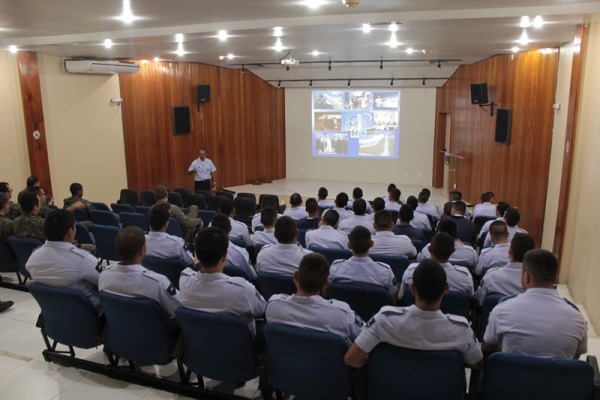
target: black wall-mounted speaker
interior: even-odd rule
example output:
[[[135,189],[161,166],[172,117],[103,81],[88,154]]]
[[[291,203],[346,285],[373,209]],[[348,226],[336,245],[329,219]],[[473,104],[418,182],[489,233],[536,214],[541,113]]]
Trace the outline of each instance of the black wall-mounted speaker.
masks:
[[[200,104],[205,103],[210,101],[210,85],[206,85],[200,84],[197,89],[197,98],[198,104]]]
[[[189,134],[191,131],[190,114],[190,110],[188,106],[177,106],[173,108],[173,126],[174,134]]]
[[[475,83],[471,84],[471,104],[488,104],[488,94],[487,83]]]
[[[508,144],[510,143],[512,122],[512,109],[506,108],[497,108],[497,115],[495,137],[495,141],[498,142]]]

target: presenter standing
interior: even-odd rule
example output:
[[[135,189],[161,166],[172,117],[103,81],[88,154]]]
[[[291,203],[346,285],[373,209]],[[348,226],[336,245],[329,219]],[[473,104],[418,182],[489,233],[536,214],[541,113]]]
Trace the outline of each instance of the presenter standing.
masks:
[[[195,178],[194,191],[201,190],[216,190],[216,179],[214,178],[214,174],[217,170],[212,161],[206,157],[206,150],[202,147],[199,151],[199,157],[192,162],[188,170],[189,175],[195,174]],[[213,184],[211,188],[211,178],[213,182]]]

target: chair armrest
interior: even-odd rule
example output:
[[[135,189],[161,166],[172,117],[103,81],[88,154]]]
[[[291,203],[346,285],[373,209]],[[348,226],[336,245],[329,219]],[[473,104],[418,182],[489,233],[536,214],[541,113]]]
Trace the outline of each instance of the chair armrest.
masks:
[[[600,372],[596,356],[588,355],[586,358],[586,360],[592,367],[594,371],[594,395],[593,399],[600,400]]]

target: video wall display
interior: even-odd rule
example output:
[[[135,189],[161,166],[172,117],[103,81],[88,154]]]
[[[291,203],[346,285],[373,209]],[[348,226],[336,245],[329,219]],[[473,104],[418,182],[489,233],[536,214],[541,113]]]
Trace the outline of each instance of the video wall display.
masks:
[[[319,157],[360,157],[397,159],[399,155],[399,141],[400,91],[396,90],[313,90],[311,94],[312,104],[312,155]]]

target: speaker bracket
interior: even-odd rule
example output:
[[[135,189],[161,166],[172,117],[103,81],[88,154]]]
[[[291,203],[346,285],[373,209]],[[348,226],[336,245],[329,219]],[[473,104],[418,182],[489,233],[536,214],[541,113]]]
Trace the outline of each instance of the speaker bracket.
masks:
[[[489,112],[490,116],[494,117],[494,102],[490,102],[492,103],[480,104],[479,103],[479,108],[483,109],[484,111]],[[484,107],[488,107],[489,105],[490,109],[489,111],[484,108]]]

